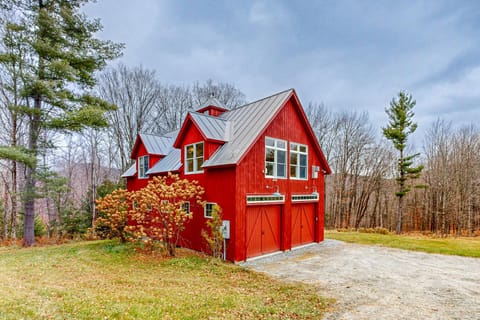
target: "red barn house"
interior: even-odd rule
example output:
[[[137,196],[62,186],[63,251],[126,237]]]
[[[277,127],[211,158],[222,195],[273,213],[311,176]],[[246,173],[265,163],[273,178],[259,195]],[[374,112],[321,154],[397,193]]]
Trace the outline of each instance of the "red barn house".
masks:
[[[182,235],[181,245],[200,251],[207,251],[207,245],[200,233],[215,203],[223,209],[222,219],[229,222],[230,230],[229,238],[226,242],[226,259],[233,261],[243,261],[250,258],[274,252],[287,250],[310,243],[324,241],[324,176],[331,172],[294,89],[291,89],[228,111],[213,97],[197,110],[188,114],[180,130],[160,136],[139,134],[132,152],[132,159],[137,160],[123,175],[127,180],[127,190],[138,190],[147,184],[151,176],[174,172],[184,178],[197,180],[205,189],[204,199],[208,202],[204,208],[192,205],[193,218]]]

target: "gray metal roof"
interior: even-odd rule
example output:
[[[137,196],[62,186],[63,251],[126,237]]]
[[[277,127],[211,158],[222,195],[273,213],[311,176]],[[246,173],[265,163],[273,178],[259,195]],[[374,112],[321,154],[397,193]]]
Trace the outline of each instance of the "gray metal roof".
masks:
[[[224,113],[218,118],[227,120],[233,123],[232,133],[229,141],[219,148],[203,165],[203,167],[210,167],[222,165],[237,164],[248,149],[255,141],[266,126],[278,111],[284,104],[293,91],[293,89],[290,89],[235,109]]]
[[[170,172],[174,172],[179,170],[181,166],[181,150],[179,149],[172,148],[170,152],[167,156],[160,160],[151,168],[145,173],[150,174],[163,173]]]
[[[140,133],[140,137],[147,150],[148,154],[166,155],[171,151],[174,140],[174,137],[160,136],[152,135],[150,134]]]
[[[209,140],[226,141],[230,141],[231,129],[232,126],[230,121],[216,117],[211,116],[200,113],[194,112],[189,112],[193,120],[197,125],[200,130],[204,133],[205,137]]]
[[[123,178],[131,177],[135,175],[136,173],[136,163],[135,163],[127,169],[121,176]]]
[[[283,106],[294,90],[290,89],[274,95],[226,112],[218,117],[214,117],[196,112],[189,112],[192,119],[208,140],[209,139],[226,142],[203,164],[203,167],[211,167],[224,165],[237,164],[249,148],[256,140],[281,107]],[[147,171],[147,174],[154,174],[178,171],[181,167],[181,150],[172,147],[179,132],[179,130],[175,130],[162,136],[158,136],[147,134],[139,134],[149,154],[167,155],[155,164],[151,169]],[[128,177],[133,176],[136,172],[136,166],[134,163],[121,177]],[[219,106],[216,102],[214,105]]]
[[[172,138],[174,141],[178,135],[178,134],[180,130],[181,129],[179,129],[163,134],[164,137]]]

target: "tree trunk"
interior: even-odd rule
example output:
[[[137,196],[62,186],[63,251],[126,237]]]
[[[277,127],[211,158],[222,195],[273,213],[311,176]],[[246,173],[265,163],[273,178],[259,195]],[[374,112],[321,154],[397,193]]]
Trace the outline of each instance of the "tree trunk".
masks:
[[[10,223],[10,231],[11,237],[12,239],[16,239],[16,230],[17,208],[17,202],[18,198],[17,193],[17,165],[16,161],[12,161],[12,172],[11,174],[12,178],[12,182],[11,190],[12,188],[11,197],[11,202]],[[16,141],[15,144],[16,146]]]
[[[34,102],[32,115],[30,114],[28,141],[28,148],[35,158],[34,163],[30,166],[26,166],[24,204],[25,213],[24,222],[24,231],[23,246],[33,246],[35,241],[34,236],[35,203],[35,179],[34,175],[37,166],[38,144],[38,140],[40,132],[41,115],[42,107],[42,93],[36,89],[33,98]],[[39,55],[38,60],[38,68],[37,81],[41,81],[45,80],[45,69],[43,57]],[[43,0],[38,0],[39,14],[45,7]],[[40,29],[38,33],[42,33],[44,30]]]
[[[399,199],[398,201],[397,220],[396,233],[399,234],[401,234],[402,230],[402,224],[403,206],[403,196],[399,196],[398,199]]]
[[[35,182],[34,173],[36,169],[36,158],[35,162],[31,167],[26,165],[25,189],[24,200],[25,198],[24,206],[25,210],[24,227],[24,231],[23,246],[34,246],[34,230],[35,208]],[[40,125],[41,96],[37,95],[34,100],[34,111],[30,118],[28,147],[33,153],[35,158],[38,152],[37,148]]]
[[[7,211],[8,196],[6,183],[5,182],[4,194],[3,196],[4,200],[4,204],[3,208],[4,212],[3,219],[3,238],[5,241],[8,237],[8,209]]]
[[[24,197],[25,197],[24,207],[25,211],[24,224],[24,230],[23,245],[28,247],[34,245],[34,215],[35,211],[34,194],[35,181],[33,177],[33,169],[27,166],[26,170],[25,193]]]

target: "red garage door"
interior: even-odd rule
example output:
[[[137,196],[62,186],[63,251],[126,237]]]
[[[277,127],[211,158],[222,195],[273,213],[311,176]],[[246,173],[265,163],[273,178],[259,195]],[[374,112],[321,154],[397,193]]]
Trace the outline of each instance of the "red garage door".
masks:
[[[256,256],[280,250],[280,206],[276,205],[271,205],[267,206],[255,206],[247,207],[246,220],[246,244],[247,258]]]
[[[302,204],[296,204],[292,205],[292,247],[314,242],[315,236],[315,204],[311,203],[306,203]]]

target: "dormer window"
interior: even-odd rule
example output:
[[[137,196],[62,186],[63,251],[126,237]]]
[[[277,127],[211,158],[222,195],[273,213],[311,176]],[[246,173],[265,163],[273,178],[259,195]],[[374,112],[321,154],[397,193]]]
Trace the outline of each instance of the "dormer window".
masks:
[[[204,143],[202,142],[191,144],[185,146],[185,174],[194,173],[199,173],[203,172],[202,166],[204,161]]]
[[[138,177],[139,179],[143,179],[148,178],[147,174],[145,173],[148,171],[149,167],[149,155],[145,156],[138,157]]]

